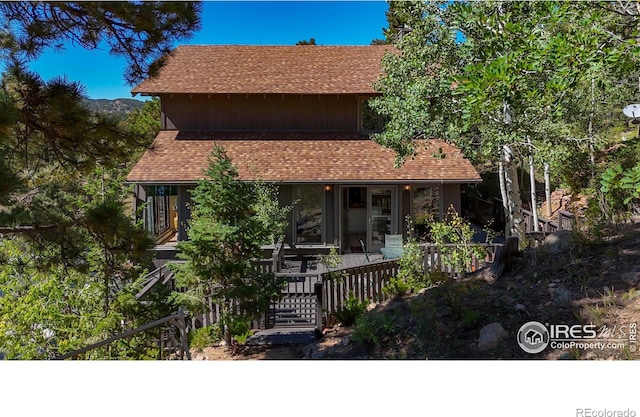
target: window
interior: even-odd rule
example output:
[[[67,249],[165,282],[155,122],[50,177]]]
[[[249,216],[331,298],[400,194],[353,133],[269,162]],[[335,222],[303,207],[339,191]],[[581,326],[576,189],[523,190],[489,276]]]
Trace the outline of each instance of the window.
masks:
[[[383,128],[383,117],[371,108],[367,100],[361,100],[360,109],[360,125],[359,130],[363,133],[380,132]]]
[[[294,201],[297,201],[294,210],[296,243],[303,244],[322,243],[323,239],[322,234],[322,216],[323,194],[323,187],[314,185],[300,185],[294,187]]]
[[[147,204],[143,213],[143,220],[145,229],[155,235],[158,236],[170,229],[174,229],[173,218],[177,209],[177,186],[160,185],[156,186],[149,186],[147,189]]]
[[[421,238],[428,238],[428,230],[427,223],[432,219],[439,220],[440,216],[440,188],[436,186],[429,187],[422,186],[414,188],[413,193],[412,210],[416,237]]]

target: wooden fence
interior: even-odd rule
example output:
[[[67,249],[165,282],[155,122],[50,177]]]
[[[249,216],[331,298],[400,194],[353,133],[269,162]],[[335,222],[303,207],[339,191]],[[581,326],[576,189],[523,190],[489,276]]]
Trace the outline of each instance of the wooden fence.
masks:
[[[557,221],[550,220],[539,216],[538,217],[539,232],[550,233],[560,230],[572,230],[575,224],[575,214],[562,210],[558,211],[558,217]],[[533,217],[533,213],[528,210],[523,210],[523,213],[525,225],[525,233],[535,232]]]
[[[424,251],[423,268],[425,272],[445,272],[454,277],[459,277],[461,270],[447,265],[443,261],[443,256],[441,247],[433,244],[422,244],[421,247]],[[472,246],[481,246],[484,250],[485,256],[481,257],[472,256],[469,264],[464,269],[464,273],[471,273],[485,267],[489,263],[493,263],[498,248],[503,246],[503,243],[477,243]],[[453,249],[459,245],[450,244],[446,244],[442,247]]]
[[[319,301],[319,314],[323,315],[321,321],[328,323],[329,316],[343,308],[347,299],[352,295],[359,299],[379,302],[389,298],[382,290],[392,277],[397,276],[398,266],[397,260],[393,260],[333,271],[322,274],[321,280],[316,287],[316,295]]]
[[[503,227],[505,220],[503,204],[501,198],[495,198],[491,201],[485,200],[475,197],[467,196],[468,204],[468,211],[467,215],[472,218],[475,222],[482,224],[492,218],[495,224]],[[539,232],[549,233],[561,230],[572,230],[575,226],[575,214],[564,210],[558,210],[558,219],[555,221],[539,216],[538,217]],[[530,210],[522,209],[525,223],[525,230],[527,233],[535,231],[533,219],[533,214]],[[487,215],[491,212],[491,216]]]

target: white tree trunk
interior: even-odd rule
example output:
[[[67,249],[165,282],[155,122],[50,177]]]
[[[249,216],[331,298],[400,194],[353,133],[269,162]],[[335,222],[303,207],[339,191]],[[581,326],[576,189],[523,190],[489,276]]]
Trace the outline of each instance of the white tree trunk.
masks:
[[[524,250],[527,245],[525,231],[524,217],[522,211],[522,201],[520,192],[516,165],[513,161],[514,155],[511,145],[504,145],[502,149],[505,168],[505,180],[507,193],[508,207],[508,215],[510,218],[510,229],[506,237],[517,237],[519,249]]]
[[[536,187],[535,182],[535,172],[533,154],[533,148],[532,143],[530,138],[526,138],[529,146],[529,171],[530,183],[531,209],[533,220],[533,226],[535,232],[539,232],[539,227],[537,209]]]
[[[504,163],[503,158],[504,156],[502,152],[501,152],[499,164],[499,183],[502,201],[504,215],[505,221],[505,238],[508,238],[512,228],[511,224],[512,224],[511,217],[509,213],[508,195],[506,185]]]
[[[550,170],[549,165],[546,161],[544,164],[544,177],[545,187],[546,209],[546,215],[549,219],[552,214],[551,198],[550,181]]]

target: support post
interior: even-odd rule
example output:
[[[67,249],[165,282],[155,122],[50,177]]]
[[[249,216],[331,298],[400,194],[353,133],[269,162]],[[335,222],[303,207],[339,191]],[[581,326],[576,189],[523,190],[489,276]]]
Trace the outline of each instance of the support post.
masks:
[[[322,335],[323,325],[323,312],[322,308],[323,302],[323,286],[322,282],[316,282],[314,285],[314,291],[316,298],[316,335],[318,336]]]

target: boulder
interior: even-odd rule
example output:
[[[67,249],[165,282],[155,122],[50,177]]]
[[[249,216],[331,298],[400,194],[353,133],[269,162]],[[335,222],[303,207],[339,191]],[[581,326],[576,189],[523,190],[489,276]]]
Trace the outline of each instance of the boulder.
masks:
[[[561,230],[554,232],[547,235],[544,240],[544,247],[546,251],[554,254],[569,249],[573,244],[573,235],[572,231],[568,230]]]
[[[625,283],[631,287],[635,287],[640,281],[640,271],[637,266],[633,271],[622,274],[622,278],[625,282]]]
[[[480,330],[478,343],[477,348],[481,351],[487,351],[496,348],[505,337],[507,337],[507,334],[503,327],[500,323],[495,322],[485,326]]]

